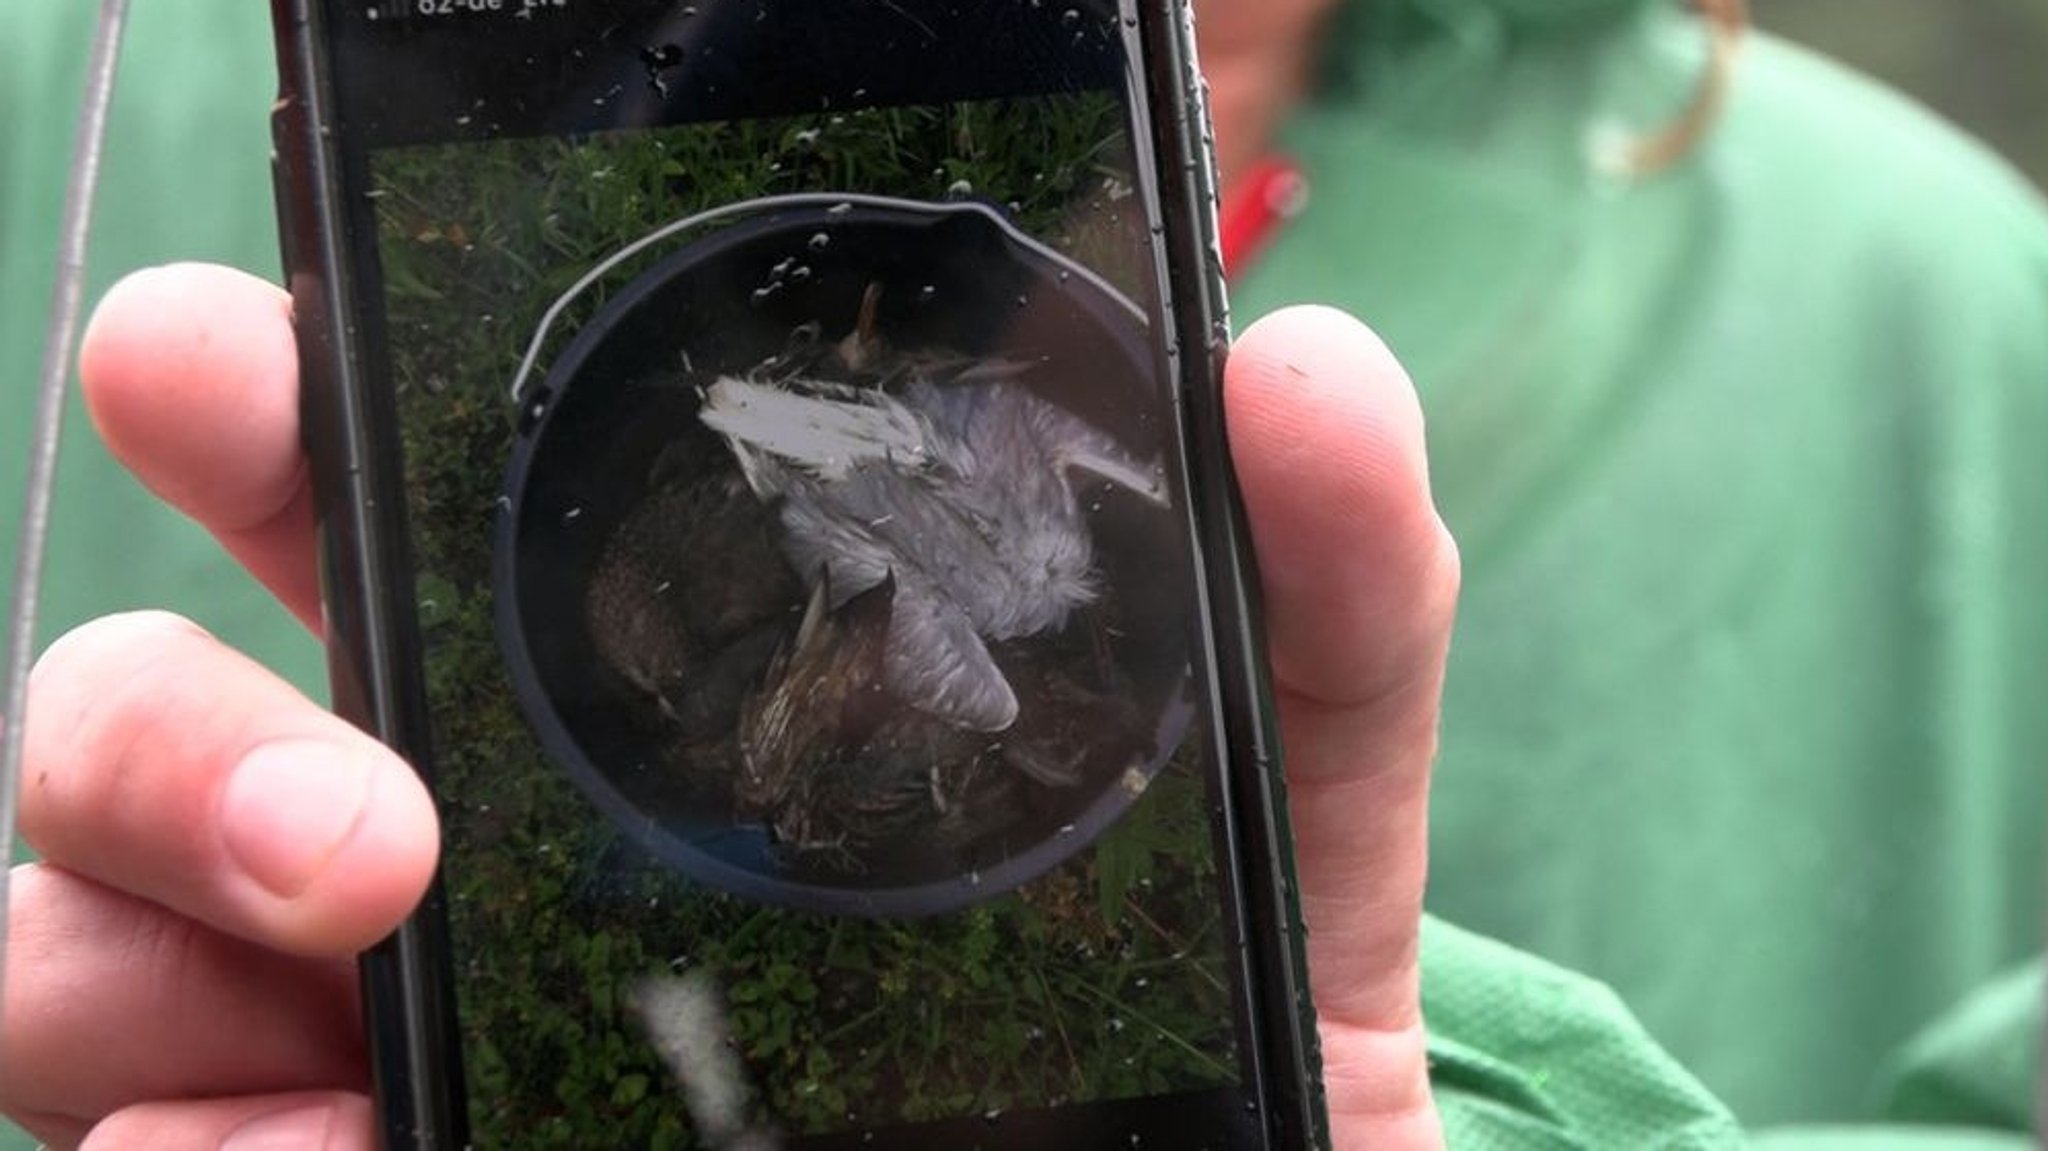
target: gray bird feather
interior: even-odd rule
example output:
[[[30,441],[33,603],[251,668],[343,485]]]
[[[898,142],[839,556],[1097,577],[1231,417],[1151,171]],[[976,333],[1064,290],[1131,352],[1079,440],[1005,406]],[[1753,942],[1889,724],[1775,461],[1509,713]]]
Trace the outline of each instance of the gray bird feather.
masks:
[[[886,644],[885,675],[889,691],[912,706],[972,730],[1000,731],[1016,720],[1016,693],[991,657],[986,642],[1028,637],[1056,629],[1097,595],[1091,537],[1070,472],[1089,472],[1163,506],[1166,501],[1160,468],[1132,457],[1108,434],[1030,391],[1005,372],[966,371],[946,385],[914,373],[898,394],[796,376],[773,383],[724,376],[708,389],[701,419],[724,438],[756,496],[781,502],[785,552],[796,571],[823,573],[836,606],[892,577],[895,581],[894,614]]]

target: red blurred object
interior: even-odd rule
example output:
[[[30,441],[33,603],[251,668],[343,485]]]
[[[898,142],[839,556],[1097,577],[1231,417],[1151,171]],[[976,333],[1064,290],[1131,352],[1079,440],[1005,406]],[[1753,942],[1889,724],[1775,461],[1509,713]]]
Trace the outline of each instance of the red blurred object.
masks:
[[[1267,157],[1241,176],[1224,196],[1220,211],[1219,236],[1226,275],[1234,277],[1248,267],[1277,235],[1281,227],[1306,207],[1309,188],[1305,177],[1293,163],[1282,157]]]

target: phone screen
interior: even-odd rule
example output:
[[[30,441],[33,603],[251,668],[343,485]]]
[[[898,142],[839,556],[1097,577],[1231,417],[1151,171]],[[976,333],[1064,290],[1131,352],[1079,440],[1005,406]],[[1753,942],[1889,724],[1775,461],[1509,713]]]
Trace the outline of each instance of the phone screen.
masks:
[[[377,272],[362,310],[383,360],[371,368],[392,417],[429,732],[418,753],[443,805],[449,964],[473,1143],[482,1148],[1168,1145],[1262,1147],[1219,752],[1159,242],[1162,226],[1126,12],[1110,4],[1015,4],[366,0],[334,22],[357,260]]]

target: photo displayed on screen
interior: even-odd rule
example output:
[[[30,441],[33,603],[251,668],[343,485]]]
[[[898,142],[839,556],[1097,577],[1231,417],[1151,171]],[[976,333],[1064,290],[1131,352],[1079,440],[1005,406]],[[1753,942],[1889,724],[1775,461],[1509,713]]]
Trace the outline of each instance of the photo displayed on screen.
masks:
[[[482,140],[378,149],[370,165],[438,790],[449,844],[444,868],[474,1141],[481,1147],[712,1146],[1237,1086],[1242,1080],[1211,798],[1210,746],[1189,665],[1196,612],[1166,369],[1151,333],[1153,256],[1125,106],[1113,95],[1068,94],[930,106],[872,107],[581,136]]]

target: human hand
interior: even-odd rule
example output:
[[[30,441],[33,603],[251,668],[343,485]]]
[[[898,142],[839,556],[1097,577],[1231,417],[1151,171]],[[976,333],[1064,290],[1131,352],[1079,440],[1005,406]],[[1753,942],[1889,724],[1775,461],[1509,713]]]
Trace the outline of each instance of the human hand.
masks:
[[[53,1147],[217,1148],[238,1133],[262,1148],[374,1148],[351,954],[392,930],[425,888],[438,846],[430,799],[395,756],[215,641],[164,615],[100,620],[59,641],[40,663],[32,684],[22,828],[46,862],[15,869],[0,1105]],[[1457,583],[1455,552],[1428,502],[1419,411],[1399,366],[1361,326],[1327,309],[1291,309],[1246,332],[1228,371],[1232,442],[1259,554],[1289,773],[1332,1118],[1341,1151],[1439,1145],[1424,1063],[1415,962],[1425,848],[1425,799],[1443,662]],[[275,288],[222,268],[178,267],[135,275],[108,294],[91,327],[80,363],[93,416],[110,448],[153,491],[203,524],[303,621],[318,621],[311,497],[298,445],[296,366],[286,300]]]
[[[1312,991],[1319,1013],[1328,1106],[1336,1151],[1407,1151],[1443,1145],[1429,1086],[1419,995],[1419,935],[1427,857],[1427,801],[1445,664],[1460,580],[1457,549],[1430,501],[1421,410],[1407,376],[1384,345],[1357,321],[1329,308],[1291,308],[1268,316],[1245,331],[1233,348],[1226,378],[1226,419],[1258,562],[1308,942]]]

